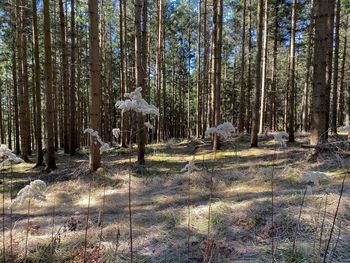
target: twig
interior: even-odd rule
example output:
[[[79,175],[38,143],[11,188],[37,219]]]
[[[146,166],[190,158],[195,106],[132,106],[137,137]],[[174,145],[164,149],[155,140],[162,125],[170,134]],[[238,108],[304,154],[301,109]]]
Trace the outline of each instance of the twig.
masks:
[[[53,204],[52,219],[52,224],[51,239],[51,255],[55,254],[54,253],[55,248],[54,245],[55,247],[54,240],[54,235],[55,221],[55,217],[56,213],[55,208],[55,199],[54,197]]]
[[[4,166],[4,162],[2,162],[2,172],[1,170],[2,176],[2,184],[3,188],[2,199],[2,222],[3,246],[3,261],[6,262],[6,255],[5,238],[5,175],[3,171]]]
[[[12,260],[13,256],[13,236],[12,217],[13,213],[12,206],[12,199],[13,175],[13,165],[11,160],[10,164],[10,168],[11,172],[10,177],[10,257]]]
[[[133,261],[133,236],[132,231],[133,233],[132,222],[132,212],[131,193],[131,177],[132,179],[131,172],[131,165],[132,145],[132,121],[130,121],[131,128],[130,132],[129,145],[129,160],[128,165],[129,163],[128,172],[128,203],[129,221],[129,225],[130,245],[130,263],[134,262]]]
[[[331,263],[333,262],[333,260],[337,247],[337,246],[339,242],[341,231],[341,220],[339,224],[339,229],[337,237],[336,242],[332,250],[330,262]]]
[[[323,197],[322,197],[320,202],[317,215],[317,219],[315,231],[314,238],[313,246],[313,250],[312,255],[313,255],[312,262],[315,262],[316,258],[315,259],[316,255],[316,246],[317,234],[318,226],[320,219],[321,209],[322,205]]]

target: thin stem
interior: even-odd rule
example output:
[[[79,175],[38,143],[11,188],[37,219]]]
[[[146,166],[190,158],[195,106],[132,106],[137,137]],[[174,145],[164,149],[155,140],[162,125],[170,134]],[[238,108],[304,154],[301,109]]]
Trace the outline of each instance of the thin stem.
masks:
[[[292,253],[289,262],[292,262],[295,253],[296,241],[297,237],[297,233],[299,229],[300,222],[301,220],[302,210],[304,203],[307,190],[307,188],[305,188],[303,195],[302,201],[299,212],[297,224],[295,228],[294,229],[294,235],[293,240]]]
[[[316,262],[319,262],[321,249],[322,245],[323,230],[324,228],[325,219],[327,211],[328,199],[328,195],[326,195],[326,197],[324,211],[321,227],[320,232],[319,244],[319,248]]]
[[[5,238],[5,175],[3,171],[4,167],[4,162],[2,162],[2,190],[3,188],[2,193],[2,217],[3,221],[2,225],[3,243],[3,261],[6,262],[6,255]]]
[[[130,245],[130,263],[134,262],[133,261],[133,243],[132,224],[132,211],[131,192],[131,177],[132,179],[131,172],[131,165],[132,145],[132,113],[131,115],[131,120],[130,122],[131,126],[129,142],[129,158],[128,177],[129,180],[128,185],[128,203],[129,221],[129,225]]]
[[[324,254],[323,263],[326,261],[328,251],[331,241],[334,229],[337,216],[338,216],[339,210],[340,205],[342,196],[343,194],[345,181],[347,174],[345,174],[343,178],[342,184],[337,206],[334,216],[332,225],[329,236],[325,252]]]
[[[84,263],[88,262],[86,260],[87,244],[88,227],[89,220],[90,208],[91,191],[92,185],[92,177],[90,180],[89,186],[88,203],[87,213],[86,220],[85,236],[84,243]]]
[[[54,242],[54,236],[55,220],[55,198],[53,201],[52,221],[52,225],[51,240],[51,255],[55,254],[54,253],[54,248],[55,250],[54,245],[55,245]]]
[[[13,256],[13,231],[12,216],[13,214],[12,203],[13,179],[13,165],[11,160],[10,165],[10,172],[11,170],[10,177],[10,257],[12,260]]]
[[[27,227],[25,241],[25,260],[27,260],[28,244],[29,229],[30,221],[30,212],[31,200],[29,197],[28,201],[27,216]]]
[[[271,243],[272,261],[274,263],[275,261],[275,248],[274,239],[275,235],[274,220],[274,167],[275,169],[274,163],[272,167],[271,180],[271,212],[272,230],[272,234],[271,239],[272,243]]]
[[[341,231],[341,220],[339,224],[339,229],[337,237],[336,242],[332,250],[330,262],[331,263],[333,262],[334,257],[337,247],[337,246],[339,242]]]
[[[188,234],[187,238],[188,248],[188,261],[190,261],[190,247],[191,229],[191,210],[190,206],[191,192],[191,173],[188,173],[188,203],[187,201],[188,209],[188,224],[187,228]]]
[[[316,258],[316,248],[317,232],[320,219],[322,203],[323,199],[323,197],[322,197],[320,202],[317,215],[317,219],[315,231],[314,238],[313,247],[313,251],[312,256],[313,254],[312,262],[315,262]]]

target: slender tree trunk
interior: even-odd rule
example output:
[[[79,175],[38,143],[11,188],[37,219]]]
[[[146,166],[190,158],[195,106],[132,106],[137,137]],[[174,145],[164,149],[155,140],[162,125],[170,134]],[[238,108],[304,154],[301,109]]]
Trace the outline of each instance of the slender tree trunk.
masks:
[[[278,41],[279,25],[278,21],[279,17],[278,15],[279,7],[278,3],[276,0],[275,7],[275,17],[274,36],[273,53],[272,74],[271,95],[271,99],[270,126],[270,130],[276,130],[277,128],[277,107],[276,103],[277,87],[277,65],[278,45]]]
[[[309,99],[310,87],[309,89],[310,83],[310,75],[312,60],[312,47],[313,43],[312,39],[313,37],[314,23],[314,1],[312,0],[310,4],[310,10],[311,8],[310,17],[310,23],[308,31],[307,57],[306,72],[304,87],[302,101],[302,113],[301,120],[302,130],[304,131],[308,131],[309,129]]]
[[[69,153],[69,136],[68,138],[69,130],[68,126],[69,112],[69,95],[68,62],[67,50],[66,33],[66,22],[64,9],[63,4],[63,0],[59,0],[60,23],[61,44],[62,60],[62,86],[64,99],[63,97],[64,104],[63,109],[63,144],[65,153]]]
[[[258,140],[259,118],[260,99],[261,85],[261,76],[262,54],[262,42],[263,24],[264,8],[263,4],[263,0],[259,0],[258,3],[258,23],[257,38],[257,42],[256,67],[255,92],[254,104],[252,120],[251,146],[252,147],[257,147],[258,145]]]
[[[98,4],[98,0],[88,0],[89,21],[90,19],[89,28],[89,40],[90,46],[89,50],[90,62],[90,117],[90,127],[96,131],[101,134],[101,88],[100,74],[99,55],[99,23]],[[99,151],[100,146],[97,142],[95,137],[90,136],[90,169],[94,171],[98,169],[100,166],[101,161],[100,150]]]
[[[35,103],[36,107],[35,112],[35,118],[36,128],[35,132],[36,136],[36,145],[37,155],[36,166],[43,166],[43,161],[42,138],[42,129],[41,122],[42,124],[41,115],[41,96],[40,75],[40,71],[39,48],[38,30],[37,21],[37,0],[32,0],[33,22],[33,31],[34,53],[34,60],[35,64],[34,68],[35,74]]]
[[[333,87],[332,108],[331,130],[333,133],[337,133],[337,117],[338,97],[338,73],[339,65],[338,67],[339,61],[339,52],[340,32],[339,34],[340,26],[340,13],[341,5],[340,0],[336,0],[336,5],[335,26],[335,30],[334,57],[334,61],[333,82]]]
[[[14,112],[14,116],[15,136],[15,150],[16,154],[20,154],[20,141],[19,137],[20,133],[19,130],[19,121],[18,114],[19,116],[18,107],[18,95],[17,97],[18,91],[17,73],[16,52],[16,47],[13,48],[12,66],[12,70],[13,88],[13,96]]]
[[[214,0],[214,9],[213,28],[214,26],[213,33],[213,41],[214,45],[213,52],[214,58],[213,64],[214,68],[213,69],[214,73],[213,76],[214,78],[212,84],[213,93],[214,97],[213,96],[214,106],[214,126],[218,126],[221,121],[221,113],[220,109],[221,105],[221,95],[220,97],[221,89],[221,64],[222,42],[222,33],[223,11],[223,0]],[[215,135],[214,138],[213,149],[216,150],[220,149],[220,144],[219,137]]]
[[[340,82],[339,97],[339,101],[338,118],[339,126],[343,126],[344,124],[344,96],[345,98],[344,89],[345,91],[344,85],[345,87],[344,81],[345,73],[345,69],[347,54],[347,34],[345,33],[344,40],[343,52],[342,59],[341,71]],[[349,16],[350,15],[347,15],[345,25],[345,32],[346,32],[348,32]]]
[[[45,56],[45,74],[46,96],[46,119],[47,141],[47,153],[46,164],[48,169],[56,169],[55,156],[54,133],[53,118],[53,91],[52,74],[53,76],[52,67],[51,40],[50,24],[50,8],[49,4],[50,0],[43,0],[44,24],[44,34]]]
[[[125,47],[124,30],[123,16],[127,15],[126,14],[124,9],[123,2],[126,0],[120,0],[119,3],[119,19],[120,41],[120,74],[121,82],[120,80],[121,90],[121,97],[123,98],[124,94],[126,91],[126,79],[125,81],[126,76],[125,72],[126,70],[125,65],[125,61],[124,57],[125,53],[124,48]],[[125,113],[121,113],[121,131],[125,131],[126,127],[126,115]],[[127,147],[127,134],[128,133],[124,132],[121,135],[121,146],[123,147]]]
[[[76,59],[76,38],[75,29],[76,31],[75,24],[75,0],[71,0],[71,29],[70,27],[71,33],[71,53],[70,70],[71,68],[70,77],[70,98],[69,103],[70,103],[69,107],[70,111],[70,129],[69,136],[70,134],[69,142],[70,148],[69,150],[71,155],[75,155],[76,147],[76,132],[77,134],[76,127],[76,102],[75,95],[76,97],[75,86],[75,71],[76,65],[75,67]]]
[[[268,38],[268,1],[266,0],[264,2],[264,32],[263,37],[262,58],[262,67],[261,88],[261,94],[260,111],[259,132],[261,134],[264,132],[265,128],[265,112],[266,104],[265,106],[266,96],[266,91],[267,87],[266,83],[267,63],[267,56],[268,50],[267,52]]]
[[[241,134],[244,130],[246,106],[245,103],[246,94],[245,73],[245,45],[246,39],[245,41],[246,31],[246,0],[243,0],[243,18],[242,22],[243,24],[241,41],[242,39],[241,50],[241,70],[240,87],[241,85],[240,92],[240,106],[239,117],[238,130]]]
[[[202,118],[203,122],[202,129],[202,137],[204,137],[204,134],[206,129],[208,125],[207,118],[208,112],[206,109],[209,107],[207,106],[208,100],[208,91],[209,87],[208,82],[208,69],[209,71],[208,58],[209,51],[208,44],[208,40],[207,19],[207,0],[204,0],[203,5],[203,58],[203,80],[202,99],[203,103],[202,104]]]
[[[294,128],[295,130],[294,123],[294,109],[295,103],[294,105],[295,97],[295,41],[296,19],[296,7],[297,1],[293,0],[292,5],[291,37],[290,41],[289,70],[289,90],[288,95],[289,93],[288,108],[288,124],[289,142],[293,142],[295,141],[294,134]]]
[[[248,34],[249,32],[248,39],[248,66],[247,87],[246,108],[246,115],[247,117],[245,123],[246,130],[249,134],[250,130],[252,115],[251,99],[252,85],[251,70],[252,62],[252,4],[251,0],[249,0],[249,23]]]
[[[202,62],[201,57],[201,48],[202,30],[201,32],[202,24],[202,0],[199,0],[198,5],[198,10],[199,8],[198,15],[197,26],[198,30],[197,43],[197,81],[196,86],[197,84],[196,91],[197,98],[196,101],[196,137],[199,138],[199,137],[202,132],[201,128],[202,126],[202,86],[203,85],[202,81],[201,62]]]

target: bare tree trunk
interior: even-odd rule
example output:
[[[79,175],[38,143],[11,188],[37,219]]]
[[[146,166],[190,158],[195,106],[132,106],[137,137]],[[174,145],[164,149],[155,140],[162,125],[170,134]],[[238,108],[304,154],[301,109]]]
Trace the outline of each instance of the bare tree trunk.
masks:
[[[261,94],[260,111],[259,132],[261,134],[264,132],[265,128],[265,115],[266,103],[265,105],[266,97],[267,83],[266,79],[267,67],[267,59],[268,31],[268,1],[266,0],[264,2],[264,32],[263,37],[262,58],[262,67],[261,88]]]
[[[100,74],[99,55],[99,23],[98,4],[98,0],[89,0],[88,3],[89,17],[90,21],[89,26],[89,38],[90,48],[89,47],[90,64],[90,127],[96,131],[101,134],[101,88]],[[100,145],[96,141],[95,137],[90,136],[90,169],[94,171],[100,167],[101,160],[100,149],[99,151]]]
[[[279,17],[278,16],[279,6],[277,1],[276,0],[275,7],[275,17],[274,34],[273,55],[272,70],[272,74],[271,95],[271,102],[270,123],[270,130],[276,130],[277,128],[277,107],[276,103],[277,103],[276,99],[277,91],[277,65],[278,45],[278,41],[279,25],[278,21]]]
[[[63,4],[63,0],[59,0],[60,23],[61,44],[62,60],[62,86],[64,99],[63,114],[63,141],[64,151],[65,153],[69,153],[69,136],[68,138],[69,130],[68,126],[69,112],[69,100],[68,67],[67,45],[66,38],[66,22],[64,9]]]
[[[120,42],[120,75],[121,79],[120,83],[121,87],[121,97],[123,98],[124,94],[126,91],[126,76],[125,72],[126,70],[125,65],[125,61],[124,56],[125,52],[124,48],[125,46],[124,31],[124,27],[123,18],[126,14],[126,10],[124,10],[123,1],[126,1],[124,0],[120,0],[119,3],[119,20]],[[121,123],[120,125],[121,131],[125,131],[126,127],[126,114],[122,113],[121,114]],[[127,142],[126,144],[127,137],[127,133],[123,132],[121,135],[121,146],[123,147],[127,147]]]
[[[33,31],[34,53],[34,60],[35,64],[34,68],[35,74],[35,100],[36,104],[35,113],[35,118],[36,130],[35,128],[37,155],[36,166],[42,166],[43,164],[42,138],[42,127],[41,122],[42,124],[41,115],[41,97],[40,74],[40,70],[39,47],[38,30],[37,21],[37,0],[32,0],[33,23]]]
[[[334,54],[334,61],[333,82],[333,87],[332,108],[331,130],[333,133],[337,133],[337,118],[338,98],[338,71],[339,65],[338,67],[339,59],[339,47],[340,37],[339,33],[340,25],[340,11],[341,7],[340,0],[336,0],[336,6],[335,27],[335,33]]]
[[[214,126],[218,126],[221,121],[221,113],[220,109],[221,105],[221,95],[220,97],[221,89],[221,64],[222,42],[222,33],[223,11],[223,0],[214,0],[214,9],[213,28],[214,26],[213,33],[213,40],[214,46],[213,50],[214,60],[213,64],[214,68],[213,69],[214,73],[213,76],[214,78],[212,82],[213,95],[214,107]],[[220,143],[219,138],[216,134],[214,137],[213,149],[216,150],[220,149]]]
[[[344,92],[345,88],[344,87],[345,67],[347,55],[347,34],[345,34],[344,39],[343,54],[342,58],[341,73],[340,80],[339,99],[338,119],[338,121],[340,126],[343,126],[344,124],[344,98],[345,97]],[[349,16],[350,15],[347,15],[345,25],[345,32],[348,32]]]
[[[249,0],[249,19],[248,34],[249,32],[248,39],[248,71],[247,82],[246,103],[246,115],[247,117],[245,123],[245,128],[248,133],[250,132],[250,128],[252,116],[251,98],[252,86],[251,70],[252,62],[252,5],[251,0]]]
[[[315,145],[326,142],[328,137],[328,124],[327,120],[329,111],[329,100],[327,100],[329,68],[327,64],[329,60],[328,55],[332,49],[329,44],[333,30],[333,26],[329,26],[332,10],[329,9],[329,2],[333,1],[335,0],[330,0],[326,1],[322,0],[315,0],[315,34],[314,57],[313,89],[312,116],[311,141],[310,140],[311,145]]]
[[[258,13],[259,11],[258,20],[257,45],[256,64],[256,70],[255,89],[256,89],[254,101],[254,107],[252,111],[253,112],[252,123],[251,143],[251,147],[257,147],[258,145],[258,140],[259,118],[260,99],[261,85],[261,76],[262,54],[262,42],[263,22],[264,8],[263,4],[263,0],[259,0],[258,3]]]
[[[197,26],[198,30],[197,43],[197,70],[196,97],[197,95],[196,102],[196,137],[199,138],[199,137],[202,132],[201,128],[202,124],[202,117],[201,119],[202,113],[202,84],[203,86],[201,67],[202,67],[201,62],[201,53],[202,25],[202,0],[199,0],[198,5],[198,13]]]
[[[16,52],[16,48],[14,47],[13,49],[12,66],[13,89],[13,97],[14,111],[14,115],[15,135],[15,150],[16,154],[19,154],[20,152],[20,141],[19,137],[20,133],[19,130],[19,121],[18,114],[19,116],[18,107],[18,95],[17,97],[18,91],[17,73]]]
[[[55,154],[54,136],[53,117],[53,98],[52,75],[52,60],[51,47],[50,16],[50,8],[49,4],[50,0],[43,0],[44,24],[44,34],[45,56],[45,74],[46,96],[46,119],[47,141],[47,153],[46,164],[48,169],[56,169]]]
[[[246,107],[245,102],[246,94],[245,73],[245,50],[246,22],[246,0],[243,0],[243,18],[242,22],[243,24],[241,41],[242,39],[241,52],[241,74],[240,82],[241,87],[240,90],[240,106],[239,117],[238,130],[241,134],[244,130],[245,116]]]
[[[294,115],[295,87],[295,41],[296,19],[296,0],[293,0],[292,5],[291,37],[290,41],[289,70],[289,87],[288,114],[288,124],[289,142],[293,142],[295,141],[294,134],[294,128],[295,130],[294,123]]]
[[[304,87],[302,101],[302,113],[301,120],[302,130],[304,131],[308,131],[309,129],[309,99],[310,87],[309,89],[310,83],[310,75],[312,60],[312,47],[313,43],[312,38],[313,38],[314,20],[314,1],[312,0],[310,4],[310,10],[311,8],[310,17],[310,23],[308,31],[307,57],[306,72]]]
[[[76,97],[75,86],[75,71],[76,65],[75,67],[76,59],[76,35],[75,30],[76,32],[75,23],[75,0],[71,0],[71,29],[70,27],[71,33],[71,59],[70,64],[71,68],[70,77],[70,98],[69,103],[70,103],[69,107],[70,111],[70,126],[69,137],[70,135],[69,142],[70,148],[69,150],[71,155],[75,155],[76,147],[76,132],[77,134],[76,127],[76,102],[75,95]]]

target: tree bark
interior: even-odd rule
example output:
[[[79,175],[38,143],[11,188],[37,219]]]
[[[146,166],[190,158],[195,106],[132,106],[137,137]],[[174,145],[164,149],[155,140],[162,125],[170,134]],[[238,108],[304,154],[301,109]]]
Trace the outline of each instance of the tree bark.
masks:
[[[345,86],[344,81],[345,73],[345,69],[347,54],[347,34],[345,33],[344,40],[343,52],[342,59],[341,71],[340,82],[339,97],[339,101],[338,118],[339,126],[343,126],[344,124],[344,95],[345,97],[344,92],[345,88],[343,87]],[[347,15],[345,25],[345,32],[346,32],[348,32],[349,16],[350,15]]]
[[[53,98],[52,67],[51,41],[50,23],[50,8],[49,4],[50,0],[43,0],[44,24],[44,34],[45,56],[45,74],[46,96],[46,119],[47,141],[47,150],[46,165],[48,169],[56,169],[55,154],[54,136],[53,115]]]
[[[89,21],[90,19],[89,28],[89,40],[90,46],[89,50],[90,62],[90,106],[90,127],[96,131],[101,134],[101,87],[100,75],[99,54],[99,23],[98,4],[98,0],[88,0]],[[95,137],[90,136],[90,169],[94,171],[100,167],[101,160],[100,149],[99,151],[100,146]]]
[[[68,138],[69,130],[68,124],[69,114],[69,100],[68,67],[67,45],[66,38],[66,22],[64,9],[63,4],[63,0],[59,0],[60,23],[61,44],[62,60],[62,86],[64,99],[63,97],[64,104],[63,107],[63,145],[65,153],[69,153],[69,136]]]
[[[243,24],[241,41],[242,39],[241,50],[241,64],[240,93],[240,104],[239,117],[238,130],[240,134],[244,131],[245,115],[245,107],[246,109],[245,101],[246,95],[245,74],[245,50],[246,22],[246,0],[243,0],[243,18],[242,22]]]
[[[334,59],[333,80],[333,87],[332,108],[331,130],[332,133],[337,133],[337,118],[338,98],[338,73],[339,65],[338,67],[339,59],[339,45],[340,37],[339,33],[340,25],[340,15],[341,5],[340,0],[336,0],[336,7],[335,24],[335,28]]]
[[[70,126],[69,137],[70,135],[69,142],[69,148],[70,155],[75,155],[76,147],[76,132],[77,134],[76,125],[76,100],[75,95],[76,97],[75,86],[76,83],[75,78],[75,71],[76,65],[75,67],[76,59],[76,35],[75,30],[76,32],[75,25],[75,0],[71,0],[71,29],[70,27],[71,33],[71,53],[70,70],[71,68],[70,77],[70,97],[69,101],[70,117],[70,123],[69,121]]]
[[[258,13],[259,11],[258,19],[257,42],[256,67],[255,92],[254,104],[252,121],[251,146],[252,147],[257,147],[258,145],[258,140],[259,118],[260,99],[261,85],[261,79],[262,49],[262,43],[263,21],[263,17],[264,13],[263,0],[259,0],[258,3]]]
[[[289,142],[293,142],[295,141],[294,134],[294,112],[295,102],[294,104],[295,98],[295,41],[296,19],[296,7],[297,1],[293,0],[292,5],[291,37],[290,41],[289,70],[289,89],[288,96],[289,94],[288,105],[288,124]]]
[[[333,29],[333,28],[330,24],[332,10],[328,7],[330,2],[335,0],[330,0],[326,1],[322,0],[315,0],[315,33],[314,56],[313,90],[312,115],[312,124],[310,145],[316,145],[321,144],[327,141],[328,135],[328,124],[327,120],[329,111],[329,100],[327,99],[329,75],[329,65],[326,64],[329,60],[328,54],[332,51],[332,49],[329,44]]]
[[[37,20],[37,0],[32,0],[33,24],[33,32],[34,54],[34,58],[35,66],[34,64],[35,80],[35,118],[36,130],[35,128],[37,155],[36,166],[42,166],[43,164],[42,136],[41,103],[41,97],[40,74],[40,70],[39,47],[38,31]]]

